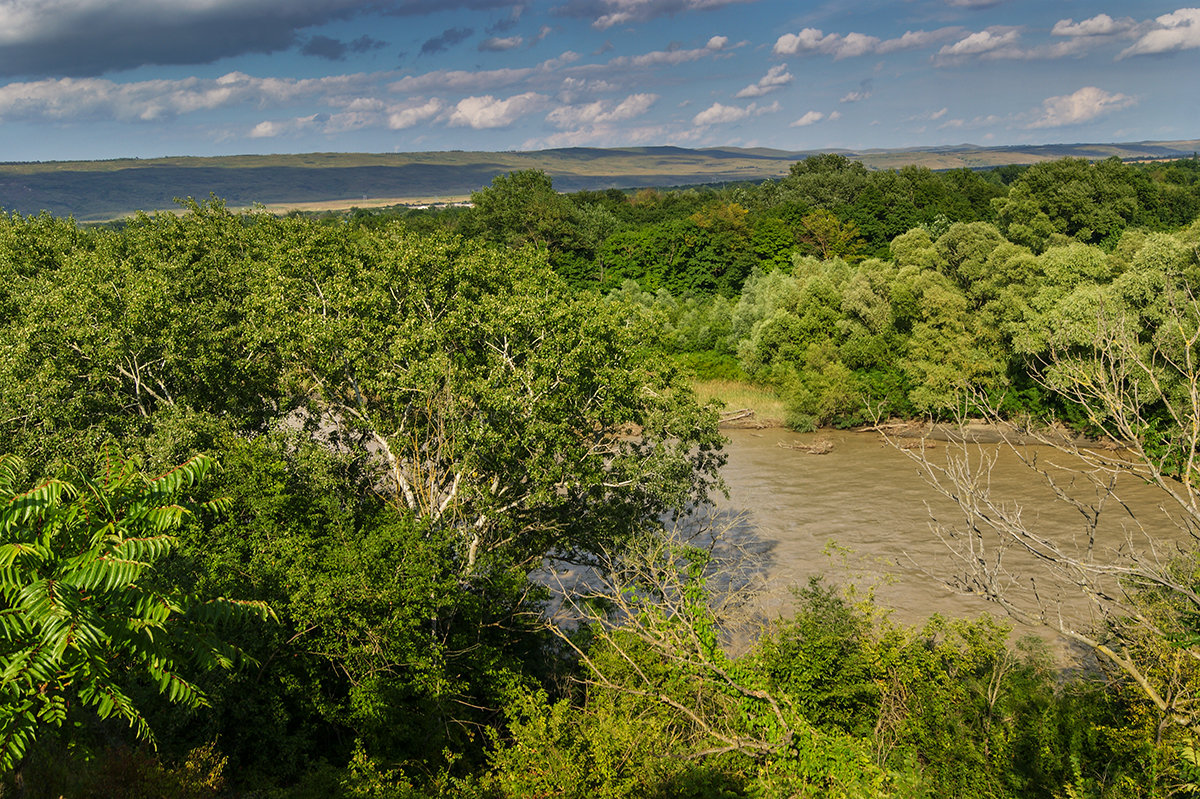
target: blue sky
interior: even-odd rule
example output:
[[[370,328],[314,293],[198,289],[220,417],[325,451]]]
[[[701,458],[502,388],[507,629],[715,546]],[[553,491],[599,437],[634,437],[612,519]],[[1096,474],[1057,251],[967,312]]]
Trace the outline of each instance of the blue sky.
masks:
[[[968,143],[984,145],[1189,139],[1200,137],[1200,9],[1154,0],[1122,3],[1068,0],[854,0],[820,3],[767,0],[553,0],[516,4],[499,0],[0,0],[0,161],[324,151],[522,150],[574,146],[760,146],[786,149],[898,147]]]

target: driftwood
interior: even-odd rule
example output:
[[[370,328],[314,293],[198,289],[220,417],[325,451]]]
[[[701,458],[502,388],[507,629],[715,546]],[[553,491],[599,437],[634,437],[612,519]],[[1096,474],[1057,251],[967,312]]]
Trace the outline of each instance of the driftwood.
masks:
[[[751,418],[755,417],[755,413],[752,409],[746,408],[733,411],[729,411],[721,414],[719,421],[723,423]]]
[[[778,446],[782,448],[795,450],[808,453],[808,454],[821,455],[829,453],[834,447],[832,440],[824,438],[814,440],[814,441],[808,444],[801,444],[778,442]]]

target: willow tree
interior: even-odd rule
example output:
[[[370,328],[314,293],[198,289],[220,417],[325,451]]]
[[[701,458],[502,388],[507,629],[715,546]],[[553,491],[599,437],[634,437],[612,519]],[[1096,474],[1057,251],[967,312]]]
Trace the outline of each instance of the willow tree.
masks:
[[[992,600],[1024,623],[1045,626],[1089,651],[1128,682],[1157,712],[1161,731],[1174,726],[1200,735],[1200,421],[1200,302],[1193,290],[1200,272],[1196,246],[1200,239],[1200,224],[1176,236],[1151,235],[1126,271],[1109,284],[1081,286],[1045,314],[1048,342],[1038,379],[1042,387],[1072,404],[1106,447],[1081,447],[1061,436],[1030,432],[1040,449],[1014,440],[1007,448],[1039,478],[1054,499],[1077,512],[1081,527],[1070,537],[1025,512],[1024,503],[995,489],[990,476],[998,455],[962,442],[947,456],[927,456],[923,449],[904,448],[918,462],[931,485],[960,508],[962,518],[937,526],[958,561],[947,581],[956,589]],[[1137,518],[1122,499],[1131,484],[1157,490],[1161,516]],[[1104,530],[1114,516],[1123,533],[1116,541]],[[1081,247],[1058,248],[1062,257],[1085,252]],[[986,399],[975,397],[973,406],[987,408]]]

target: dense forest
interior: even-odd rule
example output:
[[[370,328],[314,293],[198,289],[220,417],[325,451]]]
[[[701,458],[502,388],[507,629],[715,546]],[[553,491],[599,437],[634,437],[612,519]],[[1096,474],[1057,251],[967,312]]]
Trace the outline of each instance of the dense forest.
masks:
[[[1194,515],[1199,419],[1200,165],[1194,160],[1138,165],[1070,160],[986,172],[873,171],[835,155],[800,162],[780,182],[695,189],[558,193],[539,171],[500,176],[464,209],[305,215],[232,214],[217,200],[93,229],[48,216],[0,218],[0,723],[0,796],[277,797],[543,796],[1160,797],[1200,792],[1200,626],[1195,549],[1180,548],[1159,571],[1128,569],[1117,576],[1123,610],[1078,633],[1095,655],[1064,668],[1037,640],[1016,641],[991,617],[899,625],[861,594],[817,580],[797,591],[794,610],[735,647],[726,615],[736,564],[680,536],[675,521],[722,489],[718,408],[698,403],[691,380],[716,375],[766,386],[786,398],[790,426],[855,425],[885,416],[952,418],[966,411],[1114,436]],[[574,595],[547,578],[556,563],[589,570],[595,579]]]

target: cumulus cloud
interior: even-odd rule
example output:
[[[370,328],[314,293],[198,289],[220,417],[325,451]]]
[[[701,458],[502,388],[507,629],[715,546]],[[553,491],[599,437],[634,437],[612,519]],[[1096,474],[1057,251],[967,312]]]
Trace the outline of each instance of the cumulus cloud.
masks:
[[[783,34],[777,40],[773,48],[775,55],[788,56],[814,54],[832,55],[837,59],[873,54],[883,54],[929,46],[957,35],[960,28],[944,28],[932,31],[908,31],[900,37],[884,40],[874,36],[853,32],[845,34],[832,33],[826,34],[817,28],[806,28],[795,34]]]
[[[1122,33],[1132,29],[1136,23],[1130,18],[1115,20],[1107,14],[1102,13],[1096,16],[1077,23],[1072,19],[1063,19],[1056,22],[1051,31],[1053,36],[1074,37],[1080,37],[1105,36]]]
[[[825,114],[811,109],[798,119],[791,123],[789,127],[804,127],[812,125],[826,118]]]
[[[600,31],[619,25],[636,22],[643,22],[660,17],[701,10],[715,9],[737,3],[755,2],[757,0],[572,0],[556,8],[555,13],[567,16],[593,19],[592,26]]]
[[[1026,60],[1051,59],[1082,55],[1098,37],[1088,35],[1063,35],[1065,40],[1054,43],[1028,47],[1022,45],[1020,30],[1009,26],[996,26],[980,31],[971,33],[950,44],[939,49],[932,60],[935,66],[957,65],[969,59],[990,60]],[[1069,26],[1065,26],[1060,30],[1070,30]]]
[[[747,107],[727,106],[715,101],[710,107],[696,114],[693,118],[693,126],[705,126],[728,123],[754,116],[778,112],[781,108],[779,103],[775,102],[768,106],[761,106],[755,103],[750,103]]]
[[[533,92],[528,92],[505,99],[498,99],[490,95],[469,97],[459,101],[448,116],[448,123],[453,126],[468,126],[474,129],[490,129],[506,127],[514,123],[519,118],[544,106],[547,99],[544,95]]]
[[[658,95],[647,93],[631,94],[615,106],[612,102],[597,101],[579,105],[567,105],[556,108],[547,115],[547,120],[557,127],[564,129],[576,129],[586,126],[606,125],[615,122],[628,120],[643,115],[658,100]]]
[[[956,42],[941,48],[936,55],[946,58],[983,55],[1015,47],[1020,37],[1018,30],[1011,29],[990,29],[972,33]]]
[[[328,124],[330,116],[326,114],[315,114],[284,120],[271,120],[263,121],[254,126],[247,134],[249,138],[271,138],[280,136],[305,132]]]
[[[425,55],[443,52],[469,38],[475,32],[470,28],[450,28],[443,31],[440,35],[430,38],[423,43],[420,52]]]
[[[1136,103],[1136,98],[1118,93],[1111,93],[1096,87],[1084,87],[1072,94],[1047,98],[1043,102],[1039,117],[1026,127],[1033,128],[1047,128],[1060,127],[1087,122],[1109,113],[1129,107]]]
[[[784,87],[794,81],[794,76],[789,73],[785,65],[775,65],[770,68],[764,77],[760,78],[757,82],[746,87],[737,92],[735,98],[750,98],[759,97]]]
[[[1144,31],[1134,43],[1119,54],[1118,58],[1139,55],[1163,53],[1200,47],[1200,8],[1183,8],[1156,18],[1144,26],[1150,29]]]
[[[441,113],[445,106],[438,98],[433,98],[424,103],[410,107],[393,109],[387,114],[387,126],[394,130],[406,129],[431,120]]]
[[[370,10],[402,15],[424,14],[451,9],[478,9],[508,6],[499,0],[238,0],[0,0],[0,75],[85,77],[150,64],[198,64],[247,53],[273,53],[303,44],[298,32],[333,21],[352,18]]]

